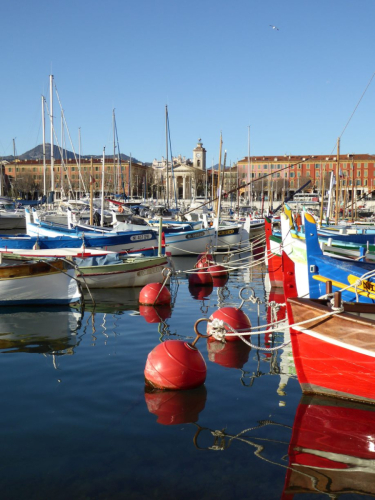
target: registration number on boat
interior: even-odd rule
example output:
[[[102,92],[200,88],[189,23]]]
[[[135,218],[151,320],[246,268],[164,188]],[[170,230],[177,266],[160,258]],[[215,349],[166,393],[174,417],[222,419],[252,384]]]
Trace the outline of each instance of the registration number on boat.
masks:
[[[139,235],[134,235],[130,237],[130,240],[133,241],[148,240],[152,238],[152,235],[150,234],[141,234]]]
[[[163,267],[164,266],[159,266],[152,268],[138,271],[137,274],[137,276],[142,276],[157,273],[162,271]]]
[[[230,234],[234,234],[234,229],[230,229],[226,230],[222,230],[218,232],[219,236],[230,235]]]
[[[203,231],[200,232],[192,234],[187,234],[186,237],[188,239],[192,238],[196,238],[204,236],[206,233]]]

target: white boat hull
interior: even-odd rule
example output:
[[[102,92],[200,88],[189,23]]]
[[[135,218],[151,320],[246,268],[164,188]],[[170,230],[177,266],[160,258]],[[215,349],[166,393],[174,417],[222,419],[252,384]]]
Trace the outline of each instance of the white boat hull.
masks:
[[[215,229],[204,229],[191,233],[187,232],[175,233],[166,236],[165,242],[166,246],[166,252],[169,252],[173,256],[193,254],[199,254],[204,252],[214,243]]]
[[[50,273],[43,275],[27,276],[11,278],[0,278],[0,305],[43,304],[67,304],[80,301],[81,297],[77,282],[74,278],[74,270],[67,270],[63,272]]]

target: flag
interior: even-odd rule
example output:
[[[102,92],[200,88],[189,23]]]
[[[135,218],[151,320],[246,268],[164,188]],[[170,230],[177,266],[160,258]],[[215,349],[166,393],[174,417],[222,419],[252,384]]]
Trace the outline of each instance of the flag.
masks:
[[[94,184],[96,183],[96,179],[91,175],[90,176],[90,185]]]

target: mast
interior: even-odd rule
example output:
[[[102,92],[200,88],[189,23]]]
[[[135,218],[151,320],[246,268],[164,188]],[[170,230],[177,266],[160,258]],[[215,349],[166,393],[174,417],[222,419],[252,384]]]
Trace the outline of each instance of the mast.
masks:
[[[45,135],[45,99],[43,95],[42,96],[42,125],[43,145],[43,195],[46,196],[46,156]]]
[[[252,205],[252,187],[250,183],[251,181],[251,169],[250,150],[250,126],[248,126],[248,184],[248,198],[250,206]]]
[[[118,171],[116,171],[116,147],[115,128],[115,109],[113,109],[113,163],[114,189],[114,193],[117,194],[118,192],[118,188],[117,188],[119,183],[117,182],[118,178]]]
[[[218,170],[217,183],[217,189],[220,190],[220,184],[221,169],[221,165],[222,145],[223,144],[222,137],[222,133],[220,133],[220,139],[219,158]],[[219,207],[219,197],[220,191],[216,194],[217,201],[216,199],[216,210],[215,208],[216,217],[218,217]]]
[[[132,160],[132,154],[130,151],[129,156],[130,154],[129,159],[129,196],[130,200],[132,198],[131,183],[131,178]]]
[[[169,207],[169,177],[168,158],[168,108],[166,104],[165,127],[166,125],[166,163],[167,167],[166,172],[166,184],[167,182],[166,189],[166,199],[167,207]]]
[[[105,168],[105,146],[103,149],[102,174],[102,181],[101,200],[101,224],[103,227],[104,223],[104,188]]]
[[[339,212],[340,209],[339,204],[339,190],[340,180],[339,171],[339,167],[340,157],[339,159],[340,151],[340,138],[338,138],[337,143],[337,154],[336,175],[336,207],[335,222],[336,226],[338,224]]]
[[[79,190],[78,197],[80,197],[81,189],[82,189],[81,182],[81,129],[80,126],[78,130],[79,134],[79,166],[78,164],[79,172]]]
[[[50,142],[51,170],[51,201],[53,204],[54,200],[54,149],[53,126],[53,75],[50,75]]]

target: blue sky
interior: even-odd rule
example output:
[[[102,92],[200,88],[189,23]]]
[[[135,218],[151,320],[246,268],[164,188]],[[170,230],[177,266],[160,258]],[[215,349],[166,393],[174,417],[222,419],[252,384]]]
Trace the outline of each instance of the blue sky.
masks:
[[[105,145],[108,155],[113,152],[112,111],[115,107],[121,153],[131,154],[143,162],[165,155],[165,106],[168,105],[173,155],[191,156],[199,137],[207,150],[207,164],[218,163],[220,132],[223,136],[223,148],[227,150],[227,165],[248,153],[248,129],[250,125],[250,150],[252,155],[330,154],[336,150],[336,144],[375,71],[375,0],[191,0],[187,2],[175,0],[108,0],[104,1],[68,0],[16,0],[1,3],[0,156],[12,155],[14,137],[18,155],[42,143],[41,112],[41,95],[49,96],[49,73],[53,74],[74,146],[78,152],[78,129],[81,129],[82,154],[101,154]],[[375,77],[367,90],[341,138],[341,153],[375,153]],[[55,97],[54,110],[56,131],[60,138],[60,109]],[[268,25],[276,25],[280,30],[274,30]],[[67,149],[72,149],[67,139]]]

